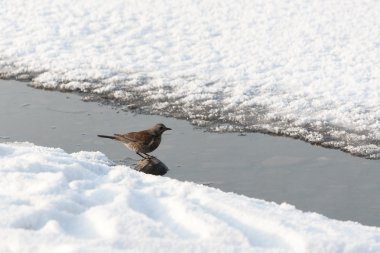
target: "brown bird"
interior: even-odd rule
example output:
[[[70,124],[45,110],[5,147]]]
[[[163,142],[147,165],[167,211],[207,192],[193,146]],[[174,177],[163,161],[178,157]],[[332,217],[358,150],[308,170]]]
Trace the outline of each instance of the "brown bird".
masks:
[[[168,130],[172,129],[167,127],[163,124],[159,123],[150,128],[149,129],[137,132],[132,132],[125,134],[115,134],[112,136],[102,135],[98,135],[98,137],[113,139],[121,142],[129,149],[133,151],[137,154],[143,158],[150,158],[154,156],[146,154],[153,151],[160,145],[162,133]],[[144,154],[145,156],[141,155]]]

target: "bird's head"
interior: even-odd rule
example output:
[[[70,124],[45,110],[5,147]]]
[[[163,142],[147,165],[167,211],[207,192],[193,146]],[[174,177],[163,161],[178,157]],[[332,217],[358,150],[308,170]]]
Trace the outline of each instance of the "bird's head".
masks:
[[[160,135],[164,132],[168,130],[172,130],[172,129],[165,126],[164,124],[160,123],[158,124],[157,124],[151,128],[156,135]]]

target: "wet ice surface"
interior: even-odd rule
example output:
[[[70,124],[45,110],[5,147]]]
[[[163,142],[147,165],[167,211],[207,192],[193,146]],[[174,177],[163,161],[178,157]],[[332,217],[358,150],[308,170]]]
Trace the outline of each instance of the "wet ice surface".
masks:
[[[123,161],[129,164],[140,158],[122,145],[111,140],[106,140],[96,137],[97,134],[105,134],[122,133],[146,128],[158,122],[162,122],[175,130],[164,133],[162,144],[153,154],[169,167],[168,177],[210,185],[228,191],[279,203],[286,202],[294,205],[299,209],[306,211],[314,211],[335,219],[359,221],[363,224],[380,226],[380,208],[378,204],[380,189],[378,182],[380,175],[380,161],[354,157],[336,150],[327,149],[311,145],[297,140],[260,134],[248,134],[242,137],[235,133],[216,134],[194,129],[188,122],[156,116],[136,115],[96,103],[83,103],[76,94],[45,91],[28,88],[25,83],[13,81],[1,81],[0,97],[1,119],[0,130],[1,142],[29,141],[39,145],[63,148],[66,152],[89,151],[100,151],[116,162]]]
[[[195,124],[219,131],[258,131],[290,136],[328,147],[334,147],[359,156],[380,159],[380,49],[379,45],[380,27],[378,16],[379,1],[286,1],[233,1],[221,3],[217,1],[128,1],[120,0],[83,2],[38,0],[31,4],[25,0],[3,2],[0,11],[0,28],[2,32],[0,43],[0,77],[32,78],[34,86],[62,90],[82,90],[93,96],[103,97],[121,102],[129,107],[164,115],[188,119]]]

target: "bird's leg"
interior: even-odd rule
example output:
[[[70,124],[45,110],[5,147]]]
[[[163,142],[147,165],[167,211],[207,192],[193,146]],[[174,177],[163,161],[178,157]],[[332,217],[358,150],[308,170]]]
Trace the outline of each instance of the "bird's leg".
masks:
[[[148,159],[146,158],[148,157],[144,156],[138,152],[135,153],[144,159]],[[144,155],[146,155],[145,153]]]
[[[145,154],[148,158],[149,159],[156,158],[154,156],[144,153],[144,156]]]

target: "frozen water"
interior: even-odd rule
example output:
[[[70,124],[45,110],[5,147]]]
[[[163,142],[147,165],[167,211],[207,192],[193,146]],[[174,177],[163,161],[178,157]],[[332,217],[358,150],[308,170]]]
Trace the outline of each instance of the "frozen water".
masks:
[[[0,75],[4,78],[33,79],[33,86],[51,89],[84,91],[94,96],[119,101],[131,108],[138,108],[146,112],[184,118],[215,131],[259,131],[290,136],[328,147],[333,147],[367,158],[380,158],[380,22],[378,16],[380,2],[375,0],[361,1],[260,1],[131,1],[117,0],[103,1],[37,0],[32,2],[25,0],[1,1],[0,16]]]
[[[304,213],[285,203],[280,205],[225,192],[212,188],[188,182],[181,182],[173,179],[149,175],[135,171],[125,166],[115,165],[100,152],[80,152],[69,154],[60,149],[42,147],[27,143],[1,143],[0,151],[0,252],[66,252],[258,252],[380,252],[380,228],[368,227],[352,222],[343,222],[330,219],[315,213]]]

